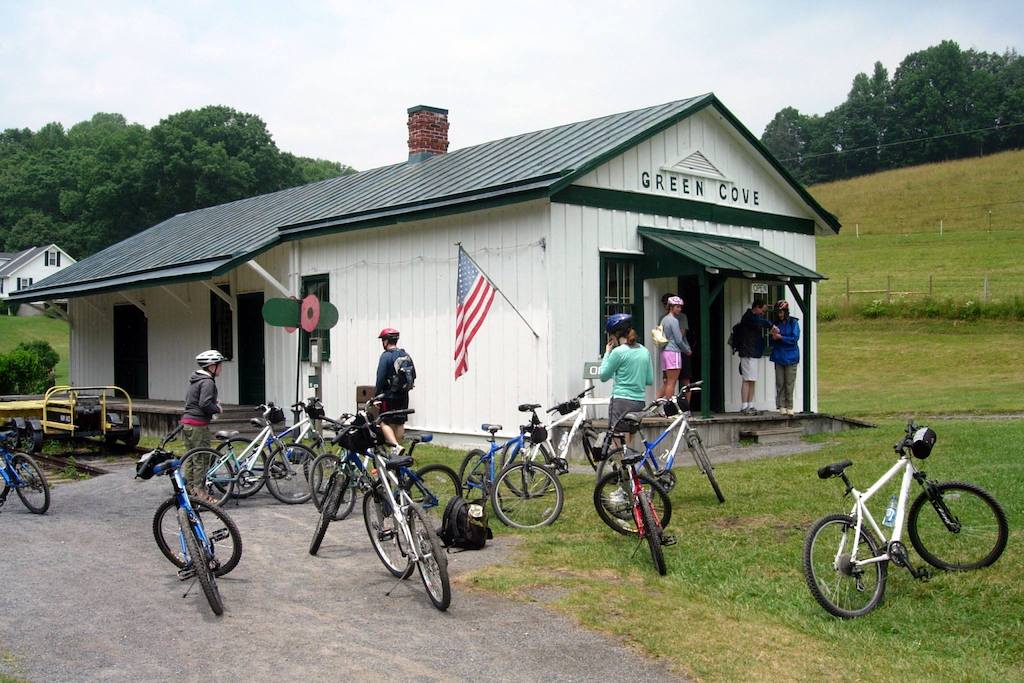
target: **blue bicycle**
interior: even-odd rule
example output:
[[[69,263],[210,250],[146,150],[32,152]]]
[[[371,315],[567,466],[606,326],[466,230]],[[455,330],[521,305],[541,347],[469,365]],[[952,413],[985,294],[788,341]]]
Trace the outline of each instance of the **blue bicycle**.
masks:
[[[5,446],[8,441],[14,441],[17,437],[17,431],[2,431],[0,435],[0,454],[3,458],[0,474],[4,488],[0,494],[0,509],[4,505],[11,489],[15,490],[20,499],[29,511],[36,514],[45,514],[50,504],[50,489],[44,474],[37,464],[29,455],[19,452],[12,452]]]
[[[175,494],[158,508],[153,520],[153,530],[156,542],[162,553],[179,569],[178,575],[181,580],[197,579],[214,613],[220,616],[223,612],[223,603],[215,578],[230,572],[239,562],[242,550],[241,535],[232,519],[220,508],[199,502],[192,504],[185,488],[185,482],[180,470],[181,462],[165,447],[182,430],[180,425],[163,439],[158,447],[142,456],[136,466],[136,478],[147,480],[156,475],[168,475]],[[172,522],[168,513],[171,509],[176,511]]]
[[[531,423],[521,426],[519,435],[499,444],[494,435],[503,428],[498,424],[482,424],[481,429],[489,433],[489,450],[472,449],[464,459],[459,472],[464,498],[470,500],[490,500],[496,516],[507,526],[524,529],[550,525],[558,518],[564,503],[564,491],[557,475],[545,465],[527,458],[516,460],[527,443],[541,443],[547,439],[547,432],[535,412],[540,404],[521,404],[518,411],[532,413]]]
[[[672,421],[668,427],[652,441],[643,440],[644,450],[640,466],[651,478],[657,481],[666,492],[671,492],[676,484],[676,477],[672,470],[680,446],[684,442],[700,472],[706,476],[719,502],[724,503],[725,499],[717,481],[714,469],[698,431],[690,423],[691,414],[686,396],[689,391],[698,391],[702,382],[698,381],[682,387],[676,396],[666,399],[659,399],[645,408],[644,413],[660,412]],[[659,456],[655,452],[667,438],[674,433],[675,437]],[[607,460],[598,467],[597,478],[602,479]]]

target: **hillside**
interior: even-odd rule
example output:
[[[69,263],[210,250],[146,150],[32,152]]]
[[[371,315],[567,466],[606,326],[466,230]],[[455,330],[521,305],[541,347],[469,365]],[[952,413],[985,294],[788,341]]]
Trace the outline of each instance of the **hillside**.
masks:
[[[1024,298],[1024,195],[1024,151],[1012,151],[985,157],[912,167],[814,186],[808,189],[823,206],[837,215],[844,226],[839,236],[818,238],[818,270],[831,278],[820,285],[819,302],[826,306],[845,307],[848,279],[851,306],[863,306],[873,300],[925,298],[929,293],[938,300],[993,302]]]

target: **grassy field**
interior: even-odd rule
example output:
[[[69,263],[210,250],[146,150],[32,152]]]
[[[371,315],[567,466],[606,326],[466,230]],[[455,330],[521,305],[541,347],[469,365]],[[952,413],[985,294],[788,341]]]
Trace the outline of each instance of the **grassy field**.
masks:
[[[1020,638],[1020,618],[1024,611],[1024,587],[1018,579],[1024,563],[1020,550],[1024,504],[1024,462],[1006,444],[1024,440],[1024,422],[975,423],[934,422],[940,441],[926,471],[935,479],[967,479],[984,485],[1000,499],[1009,515],[1012,534],[1007,552],[993,568],[968,574],[940,574],[927,583],[915,581],[903,570],[891,568],[886,600],[877,611],[859,620],[842,621],[829,616],[810,598],[801,569],[801,549],[806,530],[815,519],[847,507],[839,484],[819,481],[814,471],[824,463],[849,458],[856,462],[850,473],[855,483],[865,484],[880,475],[893,461],[891,445],[901,435],[901,422],[882,422],[877,430],[860,430],[831,437],[819,453],[718,466],[718,476],[728,499],[723,506],[716,502],[707,483],[691,468],[683,468],[673,500],[675,508],[672,525],[680,542],[666,549],[669,576],[657,577],[645,547],[633,554],[636,542],[611,532],[598,521],[591,502],[592,476],[566,476],[567,504],[558,523],[544,530],[522,533],[514,561],[479,572],[471,580],[472,585],[523,600],[541,599],[585,625],[617,635],[650,654],[666,658],[674,669],[701,680],[1021,680],[1024,675],[1024,647]]]
[[[39,339],[47,341],[58,353],[61,359],[55,369],[57,385],[67,384],[69,380],[69,325],[61,320],[45,317],[20,317],[0,315],[0,353],[9,351],[16,347],[18,343]]]
[[[817,238],[818,270],[830,278],[819,285],[819,304],[844,306],[848,279],[853,306],[888,297],[884,290],[892,288],[894,298],[932,296],[938,299],[983,301],[986,275],[989,301],[1024,297],[1024,262],[1018,256],[1024,252],[1024,198],[1020,190],[1024,181],[1024,150],[979,158],[896,170],[808,188],[824,207],[837,214],[844,226],[838,236]]]
[[[868,416],[904,416],[932,414],[1024,413],[1024,364],[1020,359],[1024,329],[1024,323],[1010,321],[840,320],[820,324],[818,328],[820,410],[834,414]]]

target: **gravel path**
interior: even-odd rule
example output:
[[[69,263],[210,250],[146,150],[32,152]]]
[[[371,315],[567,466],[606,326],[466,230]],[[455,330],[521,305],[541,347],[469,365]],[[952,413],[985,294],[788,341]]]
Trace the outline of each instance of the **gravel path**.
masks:
[[[595,634],[540,606],[512,602],[459,586],[459,576],[476,567],[508,556],[504,540],[481,551],[450,555],[454,599],[448,612],[441,613],[431,607],[417,573],[386,598],[383,594],[395,584],[372,551],[358,508],[349,519],[331,525],[318,557],[307,554],[316,514],[311,504],[287,507],[263,492],[228,511],[241,529],[244,549],[239,567],[218,581],[226,608],[223,618],[213,616],[198,585],[183,599],[187,584],[177,580],[173,566],[161,556],[151,536],[152,513],[171,492],[166,478],[136,483],[133,470],[123,467],[108,475],[55,487],[50,513],[42,517],[28,514],[14,494],[0,513],[0,531],[4,536],[0,576],[0,672],[35,681],[128,681],[401,680],[576,681],[679,680],[660,663],[643,658],[613,639]]]

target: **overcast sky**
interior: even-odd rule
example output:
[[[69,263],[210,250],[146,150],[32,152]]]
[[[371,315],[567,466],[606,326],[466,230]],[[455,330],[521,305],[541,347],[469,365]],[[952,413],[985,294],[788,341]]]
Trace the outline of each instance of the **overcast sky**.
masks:
[[[806,113],[823,113],[843,102],[854,75],[881,60],[891,74],[905,55],[950,38],[965,48],[994,52],[1023,47],[1024,3],[1020,2],[672,2],[472,2],[310,1],[274,2],[102,0],[98,2],[29,2],[0,0],[0,128],[38,128],[54,120],[68,127],[99,112],[116,112],[149,128],[171,113],[217,103],[262,117],[282,151],[343,162],[361,170],[406,160],[406,108],[420,103],[449,109],[451,149],[589,118],[645,107],[712,91],[759,137],[777,110],[791,105]]]

